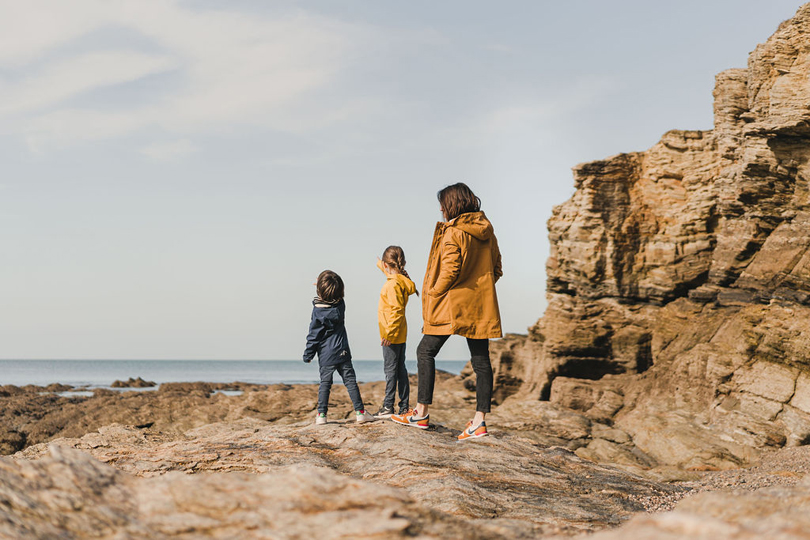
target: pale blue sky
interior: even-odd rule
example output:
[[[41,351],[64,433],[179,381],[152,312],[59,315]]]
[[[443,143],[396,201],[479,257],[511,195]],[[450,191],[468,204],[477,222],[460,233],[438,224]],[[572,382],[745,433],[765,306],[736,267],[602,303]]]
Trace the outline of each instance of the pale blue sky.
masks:
[[[383,279],[374,262],[389,243],[404,247],[410,273],[420,288],[432,231],[439,214],[435,191],[453,182],[466,181],[481,198],[502,246],[505,276],[498,286],[505,331],[524,332],[544,311],[546,219],[573,191],[570,168],[578,163],[651,147],[667,129],[711,129],[714,74],[730,67],[745,67],[748,53],[802,4],[796,0],[648,2],[428,1],[393,2],[324,0],[304,2],[92,0],[0,2],[0,358],[97,358],[299,359],[310,316],[313,278],[325,267],[339,272],[346,282],[349,338],[356,358],[380,357],[375,308]],[[410,304],[408,358],[413,358],[422,321],[419,299]],[[444,359],[465,358],[464,340],[456,339],[442,353]]]

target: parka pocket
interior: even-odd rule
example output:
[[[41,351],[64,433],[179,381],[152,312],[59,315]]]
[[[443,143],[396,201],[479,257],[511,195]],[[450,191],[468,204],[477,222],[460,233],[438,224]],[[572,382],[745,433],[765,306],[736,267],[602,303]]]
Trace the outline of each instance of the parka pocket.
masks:
[[[436,326],[447,325],[451,323],[451,304],[449,300],[449,295],[446,293],[440,296],[434,296],[429,294],[425,294],[425,309],[423,315],[426,323]]]

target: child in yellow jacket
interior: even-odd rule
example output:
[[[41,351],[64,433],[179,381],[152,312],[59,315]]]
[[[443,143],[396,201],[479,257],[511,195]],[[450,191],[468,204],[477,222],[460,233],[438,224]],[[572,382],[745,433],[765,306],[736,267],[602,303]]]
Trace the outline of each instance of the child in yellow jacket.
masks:
[[[386,281],[381,290],[378,312],[378,318],[386,381],[385,395],[382,406],[375,417],[389,417],[394,413],[393,408],[397,386],[399,397],[399,413],[403,414],[409,410],[409,381],[405,361],[405,352],[407,333],[406,306],[410,295],[418,292],[413,282],[409,277],[405,269],[405,257],[402,248],[398,246],[388,246],[377,264],[386,276]]]

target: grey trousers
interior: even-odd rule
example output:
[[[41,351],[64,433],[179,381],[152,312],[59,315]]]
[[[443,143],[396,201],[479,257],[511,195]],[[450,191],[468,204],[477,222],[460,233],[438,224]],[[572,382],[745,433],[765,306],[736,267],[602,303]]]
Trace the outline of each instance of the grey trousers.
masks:
[[[382,406],[393,409],[397,386],[399,391],[399,409],[409,409],[409,394],[410,390],[407,370],[405,364],[405,353],[406,343],[382,346],[383,351],[384,369],[386,382],[385,393]]]
[[[318,394],[318,413],[327,413],[330,394],[333,381],[333,377],[335,370],[340,375],[352,401],[355,411],[360,411],[365,409],[356,379],[356,375],[351,360],[347,360],[335,365],[319,365],[320,379],[320,384]]]

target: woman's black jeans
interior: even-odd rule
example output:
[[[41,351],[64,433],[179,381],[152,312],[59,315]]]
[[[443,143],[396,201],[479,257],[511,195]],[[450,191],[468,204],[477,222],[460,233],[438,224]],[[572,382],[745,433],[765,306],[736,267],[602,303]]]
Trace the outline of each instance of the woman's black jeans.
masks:
[[[477,412],[490,413],[493,384],[493,374],[489,354],[489,339],[474,339],[466,338],[471,355],[471,363],[476,376],[476,390]],[[435,379],[435,358],[441,348],[450,336],[424,335],[417,348],[418,386],[418,403],[431,405],[433,395]]]

